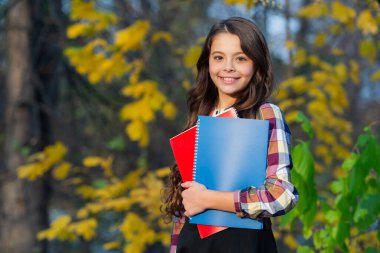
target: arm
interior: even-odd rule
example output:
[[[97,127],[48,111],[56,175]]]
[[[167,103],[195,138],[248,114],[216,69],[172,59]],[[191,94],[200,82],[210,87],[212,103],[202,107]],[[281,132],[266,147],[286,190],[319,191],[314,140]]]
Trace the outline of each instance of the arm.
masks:
[[[237,215],[244,217],[257,218],[276,216],[284,214],[292,209],[298,201],[298,192],[291,182],[290,173],[292,166],[292,162],[290,152],[290,131],[284,119],[281,111],[277,106],[270,104],[265,104],[260,107],[261,118],[268,120],[270,124],[269,131],[269,137],[268,156],[266,174],[266,178],[264,184],[259,187],[255,187],[251,186],[236,193],[234,201]]]
[[[292,166],[290,151],[290,132],[278,107],[270,104],[264,104],[260,109],[262,118],[270,121],[269,134],[268,157],[265,183],[259,187],[255,187],[251,186],[240,191],[232,192],[221,192],[208,190],[201,184],[194,182],[187,182],[182,184],[182,187],[187,188],[182,193],[184,207],[186,216],[191,216],[201,212],[207,209],[214,209],[232,212],[236,212],[238,216],[251,218],[277,216],[285,213],[292,209],[298,200],[298,193],[295,188],[291,183],[290,176],[290,170]]]

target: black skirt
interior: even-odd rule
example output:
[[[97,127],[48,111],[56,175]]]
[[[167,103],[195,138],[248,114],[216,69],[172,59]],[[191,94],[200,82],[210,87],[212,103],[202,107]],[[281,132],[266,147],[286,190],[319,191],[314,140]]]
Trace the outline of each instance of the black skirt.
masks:
[[[200,238],[196,224],[190,224],[187,218],[178,238],[177,253],[277,253],[276,243],[271,228],[270,218],[264,219],[264,230],[259,230],[249,229],[229,228],[217,233],[203,239]]]

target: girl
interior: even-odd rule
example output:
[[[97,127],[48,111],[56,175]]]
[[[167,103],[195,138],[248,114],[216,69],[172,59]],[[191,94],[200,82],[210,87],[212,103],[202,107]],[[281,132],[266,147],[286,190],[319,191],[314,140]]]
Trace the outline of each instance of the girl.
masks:
[[[283,215],[294,207],[298,200],[298,194],[290,179],[290,171],[292,164],[290,153],[290,132],[279,108],[267,102],[273,90],[273,79],[272,66],[269,52],[265,39],[257,26],[249,20],[237,17],[233,17],[215,24],[211,29],[207,37],[197,65],[198,72],[194,88],[189,92],[188,103],[188,117],[187,128],[196,124],[198,115],[216,115],[231,106],[238,110],[239,117],[269,120],[270,127],[266,178],[264,184],[258,187],[249,186],[235,192],[221,192],[209,190],[203,185],[196,182],[190,182],[182,183],[178,168],[173,166],[165,201],[165,210],[167,215],[175,217],[172,239],[171,252],[194,252],[198,253],[207,252],[215,253],[242,252],[256,253],[261,252],[269,253],[277,251],[269,217]],[[256,219],[264,220],[264,230],[229,228],[201,240],[196,224],[190,224],[187,217],[200,213],[207,209],[216,209],[235,213],[240,217]]]

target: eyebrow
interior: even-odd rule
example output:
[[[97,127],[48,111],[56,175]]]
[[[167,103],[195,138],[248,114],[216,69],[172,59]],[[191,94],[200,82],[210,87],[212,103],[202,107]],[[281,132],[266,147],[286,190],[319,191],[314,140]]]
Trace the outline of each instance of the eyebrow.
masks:
[[[226,54],[221,51],[214,51],[210,53],[210,55],[219,54]],[[241,51],[238,52],[233,53],[233,55],[235,55],[244,54],[245,56],[245,53]]]

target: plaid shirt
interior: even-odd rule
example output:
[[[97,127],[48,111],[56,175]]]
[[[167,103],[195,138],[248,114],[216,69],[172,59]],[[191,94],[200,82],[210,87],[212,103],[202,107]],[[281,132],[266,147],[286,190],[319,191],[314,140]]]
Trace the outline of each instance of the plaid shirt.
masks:
[[[275,105],[267,103],[260,106],[260,118],[269,121],[269,135],[268,156],[266,174],[266,178],[264,184],[258,187],[250,186],[234,193],[235,211],[239,217],[257,218],[270,217],[282,215],[289,211],[294,207],[298,200],[299,195],[295,187],[291,184],[290,172],[292,165],[290,150],[290,131],[287,125],[280,109]],[[172,241],[170,249],[170,253],[175,253],[179,234],[185,221],[185,218],[175,218],[172,235]]]

